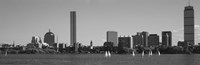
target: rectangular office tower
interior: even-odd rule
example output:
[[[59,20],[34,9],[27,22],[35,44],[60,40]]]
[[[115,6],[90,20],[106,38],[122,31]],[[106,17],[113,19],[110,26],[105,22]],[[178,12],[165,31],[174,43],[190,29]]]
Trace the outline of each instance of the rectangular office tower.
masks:
[[[148,32],[143,31],[142,34],[142,43],[144,47],[148,47]]]
[[[137,35],[132,36],[133,40],[133,47],[139,46],[148,47],[148,32],[142,31],[144,32],[137,32]]]
[[[162,34],[162,45],[165,46],[172,46],[172,32],[170,31],[163,31]]]
[[[148,37],[148,43],[150,47],[154,47],[159,46],[159,36],[156,34],[150,34]]]
[[[70,14],[70,42],[71,46],[76,47],[75,44],[76,46],[76,11],[71,11]]]
[[[115,31],[107,31],[107,42],[112,42],[113,44],[113,46],[117,47],[118,45],[118,33]]]
[[[194,45],[194,11],[193,6],[189,6],[191,5],[187,6],[186,5],[184,12],[184,42],[187,42],[187,45]]]

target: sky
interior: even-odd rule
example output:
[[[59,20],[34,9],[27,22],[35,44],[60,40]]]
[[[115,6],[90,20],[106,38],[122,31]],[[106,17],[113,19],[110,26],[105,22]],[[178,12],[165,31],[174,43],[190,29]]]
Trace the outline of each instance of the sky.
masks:
[[[188,5],[188,0],[0,0],[0,43],[13,43],[14,40],[16,44],[25,45],[31,42],[32,36],[39,36],[43,39],[46,32],[47,33],[49,29],[58,37],[58,42],[70,44],[70,11],[76,11],[77,19],[77,41],[85,45],[89,45],[90,41],[93,40],[93,45],[98,46],[102,45],[106,40],[106,31],[117,31],[119,36],[129,36],[136,35],[137,32],[147,31],[150,34],[157,34],[161,37],[162,31],[172,31],[172,45],[176,45],[179,40],[183,40],[183,17],[184,7]],[[191,0],[190,5],[194,7],[195,15],[195,45],[200,41],[200,0]]]

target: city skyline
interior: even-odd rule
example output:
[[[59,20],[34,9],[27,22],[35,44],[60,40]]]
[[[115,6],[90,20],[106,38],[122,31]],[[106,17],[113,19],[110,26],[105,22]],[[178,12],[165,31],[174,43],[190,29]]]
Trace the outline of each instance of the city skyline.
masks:
[[[105,32],[113,30],[113,31],[117,31],[119,36],[122,35],[130,36],[135,34],[140,31],[145,31],[149,32],[149,34],[153,33],[157,34],[161,37],[162,31],[172,31],[173,36],[172,37],[172,45],[176,45],[179,40],[183,40],[183,22],[184,17],[183,15],[184,7],[187,6],[187,1],[189,0],[163,1],[156,0],[150,1],[136,1],[104,0],[76,0],[70,1],[72,0],[66,1],[61,0],[59,1],[48,0],[41,1],[37,0],[33,1],[17,0],[19,1],[12,0],[7,1],[0,1],[0,8],[2,9],[0,12],[2,14],[0,18],[1,23],[0,25],[1,35],[1,39],[0,43],[11,43],[14,41],[18,44],[25,45],[30,42],[32,36],[39,36],[43,38],[44,34],[48,31],[49,27],[55,35],[59,35],[59,42],[62,42],[70,44],[70,19],[69,12],[74,10],[77,11],[77,42],[83,43],[85,45],[89,45],[91,40],[93,40],[93,45],[102,45],[106,40],[106,36]],[[200,14],[199,16],[200,6],[199,8],[200,1],[196,0],[192,0],[190,5],[194,7],[195,15],[195,27],[200,28]],[[200,32],[198,28],[195,32],[195,36],[198,36],[195,44],[199,43]]]

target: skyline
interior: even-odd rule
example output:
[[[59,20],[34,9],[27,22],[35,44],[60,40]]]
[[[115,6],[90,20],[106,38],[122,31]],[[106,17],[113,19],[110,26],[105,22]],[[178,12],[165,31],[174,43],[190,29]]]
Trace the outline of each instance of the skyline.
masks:
[[[59,42],[67,43],[70,44],[70,13],[68,12],[75,10],[77,14],[77,42],[83,43],[85,45],[89,45],[91,40],[93,41],[93,45],[102,45],[106,40],[106,31],[118,31],[118,38],[120,35],[124,36],[124,35],[128,36],[134,35],[138,32],[145,31],[149,32],[149,34],[157,34],[161,37],[162,31],[172,31],[172,45],[176,45],[179,40],[183,40],[183,18],[184,20],[183,12],[188,0],[164,1],[155,0],[151,1],[137,0],[133,1],[129,0],[126,1],[114,0],[70,0],[66,1],[62,0],[57,1],[49,0],[42,0],[44,1],[37,0],[33,1],[17,0],[19,1],[12,0],[7,1],[0,1],[0,8],[2,9],[0,12],[0,22],[1,22],[0,26],[1,34],[0,43],[12,43],[14,40],[16,44],[22,43],[20,44],[25,45],[31,42],[31,37],[36,35],[44,38],[45,33],[48,32],[49,27],[54,34],[59,36]],[[199,8],[200,0],[192,0],[190,5],[194,7],[195,15],[195,23],[196,27],[200,29],[200,14],[199,16],[200,6]],[[200,30],[198,29],[195,32],[195,36],[199,36],[198,37],[195,44],[199,43]]]

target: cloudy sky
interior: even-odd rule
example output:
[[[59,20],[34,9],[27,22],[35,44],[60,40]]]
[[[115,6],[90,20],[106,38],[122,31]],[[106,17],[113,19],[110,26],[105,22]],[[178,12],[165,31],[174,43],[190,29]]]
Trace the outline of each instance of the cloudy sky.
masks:
[[[119,36],[122,35],[122,36],[135,35],[136,32],[147,31],[151,34],[156,34],[161,35],[161,31],[172,31],[173,39],[173,45],[176,45],[178,40],[183,40],[183,15],[184,7],[188,4],[188,0],[0,0],[0,28],[1,32],[0,37],[0,43],[11,43],[14,41],[18,44],[25,45],[31,42],[31,36],[39,36],[44,38],[44,34],[48,31],[49,27],[53,33],[58,36],[60,42],[66,43],[70,44],[70,11],[77,11],[77,41],[85,45],[89,45],[91,39],[95,45],[102,45],[106,40],[106,31],[117,31]],[[200,0],[191,0],[191,5],[194,6],[195,13],[196,41],[196,45],[200,40]]]

